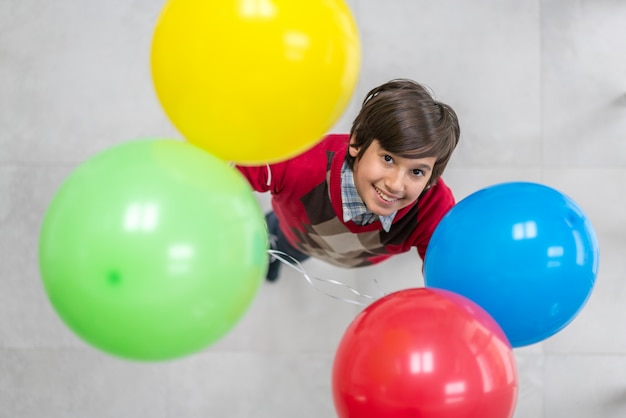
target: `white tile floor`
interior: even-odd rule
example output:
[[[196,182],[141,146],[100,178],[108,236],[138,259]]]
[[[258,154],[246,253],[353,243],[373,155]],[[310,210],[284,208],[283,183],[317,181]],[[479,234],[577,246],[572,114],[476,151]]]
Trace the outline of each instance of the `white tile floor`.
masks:
[[[360,308],[318,293],[296,272],[288,269],[277,284],[264,284],[245,317],[226,337],[199,354],[164,363],[133,363],[111,357],[84,344],[60,322],[42,290],[37,264],[38,229],[49,201],[65,176],[96,151],[130,139],[152,136],[179,137],[163,114],[154,96],[147,59],[152,28],[162,4],[148,0],[122,1],[68,0],[61,2],[4,0],[0,5],[0,316],[0,418],[132,417],[147,416],[158,418],[219,416],[233,418],[334,417],[330,388],[330,367],[339,339]],[[504,181],[522,180],[542,182],[569,195],[584,209],[597,231],[600,247],[600,270],[592,297],[577,318],[560,333],[537,345],[516,349],[520,388],[515,418],[621,418],[626,416],[626,352],[625,309],[626,193],[626,2],[619,0],[441,0],[349,0],[359,27],[363,50],[361,74],[355,98],[332,131],[347,131],[366,90],[395,76],[412,78],[430,85],[440,99],[454,106],[461,120],[462,140],[445,176],[459,200],[480,188]],[[421,264],[412,253],[383,264],[362,270],[342,270],[309,260],[304,267],[314,276],[338,280],[373,295],[422,284]],[[266,196],[259,196],[262,206],[267,207]]]

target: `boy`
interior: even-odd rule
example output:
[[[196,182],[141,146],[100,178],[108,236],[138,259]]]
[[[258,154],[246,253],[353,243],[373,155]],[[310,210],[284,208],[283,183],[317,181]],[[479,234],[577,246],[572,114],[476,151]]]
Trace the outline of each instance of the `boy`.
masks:
[[[237,166],[256,192],[272,192],[272,211],[266,216],[272,249],[281,251],[301,262],[311,256],[342,267],[357,267],[375,264],[415,247],[423,261],[431,235],[439,221],[454,204],[453,194],[440,178],[459,140],[460,130],[456,114],[452,108],[435,100],[423,86],[411,80],[393,80],[371,90],[366,96],[349,134],[330,134],[309,150],[289,160],[258,167]],[[277,280],[281,262],[272,258],[266,277],[272,281]]]

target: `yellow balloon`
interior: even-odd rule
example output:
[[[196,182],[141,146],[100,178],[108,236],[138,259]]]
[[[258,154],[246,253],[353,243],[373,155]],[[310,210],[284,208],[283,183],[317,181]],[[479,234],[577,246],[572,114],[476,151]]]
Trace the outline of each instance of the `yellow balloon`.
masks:
[[[356,26],[348,6],[341,0],[169,0],[162,11],[153,34],[151,56],[152,78],[159,101],[171,121],[187,140],[223,159],[245,165],[281,161],[302,152],[316,144],[338,119],[347,106],[356,86],[360,64],[360,43]]]

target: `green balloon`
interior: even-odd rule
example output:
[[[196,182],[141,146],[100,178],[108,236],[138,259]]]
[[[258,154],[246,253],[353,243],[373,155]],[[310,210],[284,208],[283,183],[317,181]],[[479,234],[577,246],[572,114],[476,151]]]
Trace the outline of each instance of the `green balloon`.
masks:
[[[53,307],[69,328],[88,343],[110,354],[128,359],[151,361],[171,359],[199,351],[226,334],[247,310],[262,283],[268,260],[268,240],[264,217],[249,185],[236,169],[208,153],[186,142],[164,139],[143,139],[117,145],[98,154],[81,165],[67,178],[56,193],[45,214],[39,241],[39,264],[44,286]]]

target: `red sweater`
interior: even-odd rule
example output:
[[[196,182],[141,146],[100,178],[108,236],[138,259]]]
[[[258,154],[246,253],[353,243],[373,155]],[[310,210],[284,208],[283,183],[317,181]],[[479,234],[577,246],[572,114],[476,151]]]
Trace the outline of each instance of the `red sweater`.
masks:
[[[363,227],[351,221],[344,222],[341,195],[341,170],[349,141],[349,134],[335,134],[327,136],[311,149],[289,160],[265,166],[251,167],[237,166],[256,192],[271,192],[273,208],[285,236],[296,249],[311,256],[342,267],[358,267],[379,263],[393,255],[409,251],[411,247],[416,247],[420,257],[424,258],[431,235],[441,219],[455,203],[452,192],[441,179],[421,196],[417,202],[398,211],[389,232],[385,231],[378,220]]]

